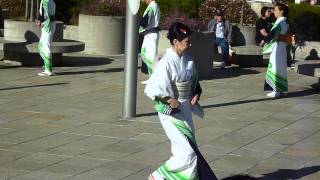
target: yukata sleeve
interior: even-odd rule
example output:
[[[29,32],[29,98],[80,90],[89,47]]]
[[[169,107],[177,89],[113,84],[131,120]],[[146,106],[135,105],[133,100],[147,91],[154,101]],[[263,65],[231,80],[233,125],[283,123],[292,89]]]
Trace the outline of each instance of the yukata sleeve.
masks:
[[[193,70],[192,81],[192,91],[193,95],[199,95],[199,100],[200,98],[200,97],[202,93],[202,89],[200,83],[199,84],[198,74],[194,66]],[[204,116],[204,112],[200,104],[199,103],[198,101],[196,105],[191,108],[193,109],[191,109],[194,114],[201,118],[205,117]]]
[[[281,26],[278,24],[274,26],[271,30],[269,34],[265,37],[265,41],[266,43],[270,43],[272,41],[277,39],[279,35],[281,30]]]
[[[158,64],[150,78],[147,82],[147,84],[144,92],[146,95],[147,96],[153,100],[156,100],[154,99],[158,98],[174,97],[174,95],[171,84],[171,73],[169,68],[167,64],[161,60]]]
[[[148,6],[143,15],[139,20],[139,24],[140,26],[139,31],[140,33],[144,32],[149,24],[150,24],[151,18],[154,14],[153,8],[150,6]]]
[[[45,20],[44,13],[39,14],[39,17],[36,19],[39,20],[42,24]],[[42,9],[41,12],[44,12],[44,8],[42,7],[40,8]]]
[[[44,30],[47,32],[50,32],[51,28],[51,22],[49,16],[49,1],[47,0],[43,0],[42,2],[42,6],[43,10],[42,13],[44,17],[44,19],[42,23],[43,23]]]
[[[149,16],[147,13],[146,15],[140,18],[140,23],[139,21],[140,26],[144,28],[147,27],[149,20]]]
[[[266,43],[263,48],[263,54],[268,54],[272,52],[274,48],[281,31],[281,27],[280,24],[274,24],[270,32],[266,37],[265,39]]]
[[[160,62],[154,72],[151,76],[147,83],[147,85],[145,89],[145,94],[154,101],[154,108],[156,112],[159,112],[168,115],[172,115],[177,113],[181,111],[177,108],[171,108],[170,106],[165,100],[169,98],[173,98],[173,93],[171,83],[171,74],[169,68],[165,65],[167,64],[161,63],[164,61],[160,61]]]
[[[192,92],[193,96],[198,95],[200,96],[198,97],[200,97],[202,93],[202,89],[200,83],[199,84],[198,74],[195,68],[193,68],[192,83]]]

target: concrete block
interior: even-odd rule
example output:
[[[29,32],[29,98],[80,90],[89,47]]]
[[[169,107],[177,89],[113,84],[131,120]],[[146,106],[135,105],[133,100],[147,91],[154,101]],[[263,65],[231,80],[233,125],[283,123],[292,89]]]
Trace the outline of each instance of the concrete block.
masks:
[[[79,27],[78,36],[79,40],[85,42],[86,46],[85,53],[91,54],[108,55],[113,55],[120,54],[124,53],[125,23],[125,17],[103,16],[93,16],[80,14],[79,19]]]

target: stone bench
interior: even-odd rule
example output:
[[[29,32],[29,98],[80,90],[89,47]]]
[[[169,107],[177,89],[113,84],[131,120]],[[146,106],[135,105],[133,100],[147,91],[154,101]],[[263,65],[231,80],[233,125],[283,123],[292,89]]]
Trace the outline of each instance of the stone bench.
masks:
[[[320,60],[307,60],[305,61],[296,62],[295,65],[295,72],[297,72],[299,74],[303,74],[303,75],[315,77],[319,78],[319,85],[320,83]]]
[[[248,45],[244,46],[233,46],[232,49],[234,52],[232,60],[232,63],[235,64],[239,65],[241,67],[252,67],[263,66],[267,64],[269,57],[269,55],[266,55],[262,54],[262,47],[254,45]],[[221,54],[221,49],[219,46],[218,51],[218,53]]]
[[[3,43],[4,59],[7,62],[14,62],[18,64],[18,65],[29,66],[42,65],[43,63],[38,51],[38,42],[29,43],[23,42],[11,42],[7,41]],[[53,60],[53,65],[57,66],[62,64],[62,57],[63,53],[67,53],[80,52],[84,50],[86,45],[82,42],[76,41],[63,41],[61,42],[53,42],[52,46]]]

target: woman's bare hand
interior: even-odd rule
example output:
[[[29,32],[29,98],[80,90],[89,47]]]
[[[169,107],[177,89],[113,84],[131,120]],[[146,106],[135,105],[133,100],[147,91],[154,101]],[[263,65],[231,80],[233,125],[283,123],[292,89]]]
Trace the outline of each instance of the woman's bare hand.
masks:
[[[191,105],[193,105],[197,104],[197,103],[199,100],[199,95],[195,95],[192,99],[191,101]]]
[[[171,98],[167,100],[167,104],[168,102],[170,106],[172,108],[178,108],[180,105],[180,103],[177,99]]]

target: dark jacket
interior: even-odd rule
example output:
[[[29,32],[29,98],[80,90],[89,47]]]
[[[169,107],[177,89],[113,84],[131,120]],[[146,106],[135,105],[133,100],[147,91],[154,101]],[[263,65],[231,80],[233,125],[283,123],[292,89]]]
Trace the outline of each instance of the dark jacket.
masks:
[[[224,20],[223,22],[224,28],[224,37],[229,44],[230,46],[232,42],[232,25],[228,20]],[[215,32],[216,24],[217,26],[217,21],[215,20],[211,20],[208,24],[208,31],[212,31]],[[215,33],[214,34],[215,36]]]

